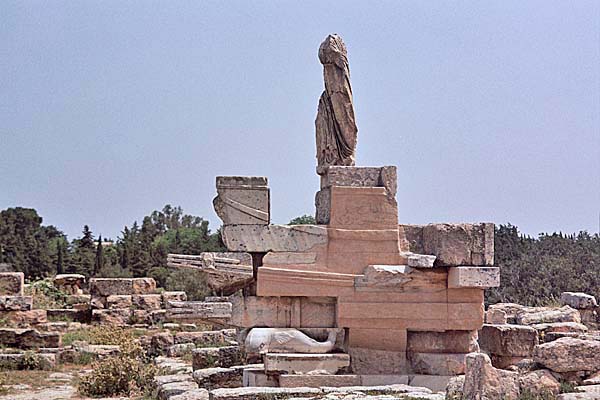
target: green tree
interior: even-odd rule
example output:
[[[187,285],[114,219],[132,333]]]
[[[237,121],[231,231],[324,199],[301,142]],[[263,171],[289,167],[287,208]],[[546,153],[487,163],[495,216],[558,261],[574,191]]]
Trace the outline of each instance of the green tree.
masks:
[[[56,271],[56,275],[63,274],[64,270],[64,246],[61,240],[56,242],[57,252]]]
[[[288,224],[289,225],[316,225],[316,219],[311,215],[304,214],[304,215],[295,218],[291,220]]]
[[[98,274],[100,270],[104,267],[104,256],[102,240],[102,236],[100,234],[98,238],[98,243],[96,249],[96,253],[95,262],[94,266],[93,273],[94,276]]]

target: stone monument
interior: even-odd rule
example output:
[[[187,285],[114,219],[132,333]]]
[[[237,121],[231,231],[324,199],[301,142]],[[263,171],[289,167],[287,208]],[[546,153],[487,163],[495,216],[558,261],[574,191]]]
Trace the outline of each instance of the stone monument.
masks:
[[[223,221],[222,239],[230,252],[197,256],[169,255],[170,266],[197,268],[209,274],[214,290],[230,296],[192,304],[185,314],[239,328],[250,353],[259,353],[265,368],[252,374],[264,374],[264,379],[249,379],[284,386],[370,385],[404,383],[431,387],[443,385],[451,376],[464,373],[466,353],[478,350],[477,333],[484,321],[484,289],[499,285],[499,270],[493,266],[494,225],[490,223],[456,224],[403,225],[398,223],[396,166],[356,167],[354,163],[357,130],[355,125],[346,48],[339,35],[329,35],[321,45],[318,56],[325,69],[325,90],[320,98],[316,124],[318,171],[322,185],[316,196],[317,225],[270,225],[269,187],[266,177],[217,177],[217,197],[214,202],[216,211]]]

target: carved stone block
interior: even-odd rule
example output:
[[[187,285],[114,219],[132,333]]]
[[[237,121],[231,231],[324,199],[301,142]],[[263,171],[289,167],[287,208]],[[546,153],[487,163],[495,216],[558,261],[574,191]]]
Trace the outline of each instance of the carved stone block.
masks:
[[[329,226],[334,228],[347,229],[372,230],[381,229],[397,229],[398,214],[396,201],[392,196],[388,196],[385,188],[373,187],[349,187],[333,186],[331,189],[331,205]]]
[[[500,284],[500,270],[496,267],[471,267],[462,266],[458,267],[452,267],[448,269],[448,288],[485,288],[498,287]]]
[[[266,177],[217,177],[216,183],[218,196],[213,201],[214,209],[225,225],[235,224],[240,225],[259,224],[268,225],[270,220],[270,195]]]
[[[328,239],[327,228],[313,225],[297,225],[293,226],[281,225],[224,225],[222,232],[222,237],[225,244],[230,251],[235,252],[267,252],[271,251],[292,252],[301,252],[309,250],[315,246],[321,244],[326,244]]]

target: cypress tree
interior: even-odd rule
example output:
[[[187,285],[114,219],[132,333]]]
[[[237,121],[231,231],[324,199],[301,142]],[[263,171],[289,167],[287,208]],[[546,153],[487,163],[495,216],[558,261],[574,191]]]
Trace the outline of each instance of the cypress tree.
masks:
[[[64,269],[63,265],[64,261],[64,256],[63,254],[64,250],[62,241],[58,240],[60,241],[57,241],[57,262],[56,269],[57,275],[59,274],[63,274]]]
[[[104,257],[102,243],[102,237],[103,236],[99,235],[98,242],[96,250],[96,255],[93,273],[94,276],[97,275],[103,266],[104,262]]]

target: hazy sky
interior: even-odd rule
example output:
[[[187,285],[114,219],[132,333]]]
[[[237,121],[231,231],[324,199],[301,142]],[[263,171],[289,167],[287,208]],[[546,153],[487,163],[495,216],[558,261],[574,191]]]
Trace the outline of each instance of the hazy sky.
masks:
[[[314,211],[314,197],[319,181],[315,171],[314,119],[323,83],[317,48],[327,34],[338,32],[347,44],[359,134],[356,164],[365,166],[398,165],[399,220],[404,223],[492,221],[517,225],[524,233],[598,231],[600,204],[600,1],[370,1],[366,2],[282,1],[4,1],[0,2],[0,209],[16,206],[35,207],[47,223],[55,225],[74,238],[87,223],[95,233],[115,238],[124,227],[168,203],[209,219],[214,230],[220,222],[212,209],[216,175],[263,175],[269,178],[272,196],[272,221],[285,224],[293,217]]]

